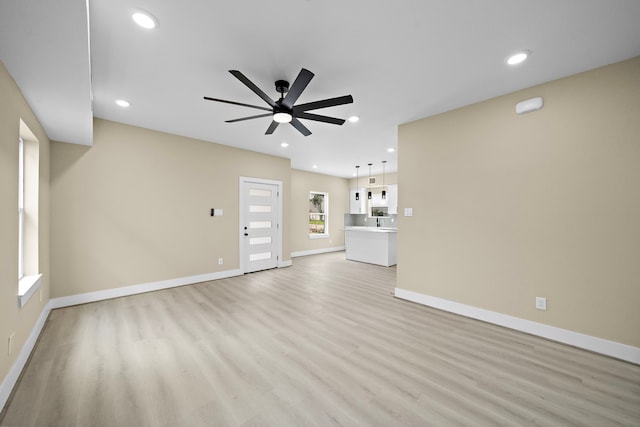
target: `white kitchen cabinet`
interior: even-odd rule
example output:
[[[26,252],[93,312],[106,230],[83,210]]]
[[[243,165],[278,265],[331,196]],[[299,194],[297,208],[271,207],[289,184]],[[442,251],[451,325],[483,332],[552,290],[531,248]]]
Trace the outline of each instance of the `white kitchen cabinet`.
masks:
[[[365,188],[354,188],[350,190],[350,196],[349,194],[350,199],[349,203],[350,209],[350,214],[365,214],[367,211],[367,196]],[[356,192],[359,192],[359,200],[356,200]]]
[[[397,214],[398,198],[398,184],[387,185],[387,192],[386,196],[387,198],[388,214]]]
[[[345,237],[346,259],[385,266],[391,266],[397,264],[397,230],[389,228],[365,227],[345,227]]]

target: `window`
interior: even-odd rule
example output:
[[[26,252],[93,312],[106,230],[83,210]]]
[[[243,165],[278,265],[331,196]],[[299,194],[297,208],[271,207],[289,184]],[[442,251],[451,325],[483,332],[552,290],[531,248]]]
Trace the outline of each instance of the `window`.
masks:
[[[317,238],[328,237],[328,193],[311,191],[309,194],[309,234],[310,238]]]
[[[24,225],[25,223],[24,218],[25,214],[24,209],[24,140],[19,137],[19,152],[18,159],[19,157],[18,172],[18,224],[19,228],[18,232],[19,236],[18,247],[18,280],[22,279],[24,276]]]
[[[39,273],[39,187],[39,142],[24,122],[20,120],[20,137],[18,141],[18,245],[18,292],[19,306],[23,307],[40,286],[42,274]]]

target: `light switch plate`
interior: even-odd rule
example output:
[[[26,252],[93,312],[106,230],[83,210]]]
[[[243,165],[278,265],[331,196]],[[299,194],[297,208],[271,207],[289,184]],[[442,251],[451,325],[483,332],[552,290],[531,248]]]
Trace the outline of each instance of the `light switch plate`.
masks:
[[[215,209],[215,216],[223,216],[223,209]]]
[[[409,217],[413,216],[413,209],[411,208],[404,208],[404,215],[405,217]]]

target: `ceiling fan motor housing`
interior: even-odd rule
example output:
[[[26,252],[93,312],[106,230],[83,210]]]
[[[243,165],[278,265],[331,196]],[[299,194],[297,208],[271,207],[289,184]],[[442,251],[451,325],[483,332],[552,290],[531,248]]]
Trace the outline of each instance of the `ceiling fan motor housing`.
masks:
[[[275,83],[276,91],[282,94],[287,93],[289,90],[289,82],[288,82],[284,80],[277,80]]]

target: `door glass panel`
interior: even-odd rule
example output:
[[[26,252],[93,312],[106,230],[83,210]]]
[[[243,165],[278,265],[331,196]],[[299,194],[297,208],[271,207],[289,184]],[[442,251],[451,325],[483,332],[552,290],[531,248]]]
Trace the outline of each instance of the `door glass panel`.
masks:
[[[249,207],[249,211],[253,213],[268,213],[272,212],[272,206],[268,205],[250,205]]]
[[[256,261],[260,260],[269,259],[271,258],[271,252],[264,252],[262,253],[250,254],[249,258],[251,262],[252,261]]]
[[[271,237],[269,236],[265,236],[267,237],[256,237],[250,238],[250,245],[268,244],[271,243]]]
[[[267,228],[271,228],[272,222],[270,221],[251,221],[249,224],[249,228],[254,229]]]
[[[270,197],[272,196],[272,192],[270,190],[254,189],[253,188],[249,190],[249,195],[251,196],[266,197]]]

